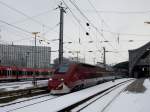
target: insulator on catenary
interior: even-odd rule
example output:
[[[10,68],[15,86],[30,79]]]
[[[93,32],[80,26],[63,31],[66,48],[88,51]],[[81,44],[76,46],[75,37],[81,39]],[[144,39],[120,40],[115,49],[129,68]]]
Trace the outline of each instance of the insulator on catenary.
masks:
[[[86,32],[86,35],[89,36],[89,32]]]
[[[87,26],[89,26],[89,23],[86,23]]]

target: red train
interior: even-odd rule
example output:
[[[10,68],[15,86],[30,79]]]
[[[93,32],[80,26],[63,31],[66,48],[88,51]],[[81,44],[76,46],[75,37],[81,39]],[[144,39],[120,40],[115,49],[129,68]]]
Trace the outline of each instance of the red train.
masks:
[[[0,81],[11,81],[22,80],[26,80],[33,79],[33,74],[35,74],[35,78],[38,79],[48,79],[50,76],[53,70],[51,69],[42,69],[26,68],[20,68],[13,66],[0,66]]]
[[[107,80],[111,80],[114,79],[114,76],[110,75],[111,73],[105,70],[105,68],[97,67],[99,66],[94,66],[86,64],[78,63],[80,64],[74,64],[62,65],[57,68],[51,78],[49,79],[48,88],[52,94],[55,94],[68,93],[74,90],[76,90],[90,86],[95,85],[98,83],[100,83]]]

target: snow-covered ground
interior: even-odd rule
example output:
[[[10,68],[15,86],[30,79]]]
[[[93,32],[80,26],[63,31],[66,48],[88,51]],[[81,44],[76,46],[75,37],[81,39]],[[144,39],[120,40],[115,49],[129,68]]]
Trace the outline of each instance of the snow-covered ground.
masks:
[[[150,81],[149,79],[145,79],[144,84],[143,82],[143,86],[147,89],[145,91],[141,92],[135,92],[125,91],[120,94],[113,102],[114,103],[112,103],[108,106],[104,112],[150,112]]]
[[[111,82],[108,82],[92,87],[76,92],[69,94],[61,96],[57,98],[51,99],[53,100],[48,100],[44,101],[45,97],[44,98],[42,103],[40,100],[39,104],[37,101],[37,103],[33,103],[33,101],[25,102],[28,104],[22,103],[24,104],[18,104],[11,106],[4,107],[0,108],[0,112],[55,112],[59,110],[65,108],[63,107],[67,107],[72,104],[73,104],[90,96],[99,92],[100,91],[105,90],[105,89],[117,84],[126,80],[129,80],[127,79],[119,79],[114,82],[110,81]],[[30,105],[31,104],[33,105]]]
[[[32,83],[32,81],[28,81],[26,82],[15,82],[7,84],[5,83],[2,84],[1,82],[0,87],[0,92],[6,91],[10,91],[22,89],[30,88],[34,86]],[[38,79],[37,84],[38,87],[47,86],[48,84],[48,80],[39,80]]]
[[[11,102],[4,103],[0,103],[0,107],[3,107],[8,105],[15,104],[22,102],[25,102],[30,100],[39,99],[43,97],[45,97],[49,96],[47,97],[51,96],[53,96],[48,93],[46,94],[44,94],[30,97],[25,97],[11,101]]]
[[[107,91],[93,99],[92,99],[84,104],[79,106],[79,107],[76,108],[71,111],[75,112],[79,110],[81,111],[82,112],[103,112],[104,110],[110,102],[114,100],[114,98],[118,96],[120,92],[122,92],[128,85],[132,83],[133,82],[128,82],[118,87],[115,88],[117,89],[112,89],[113,91],[110,90],[111,92],[107,94],[105,94],[109,91]],[[85,106],[90,103],[91,101],[92,103],[85,108],[81,110],[80,109],[84,107]],[[121,110],[120,112],[122,112]],[[92,102],[93,101],[95,102]]]
[[[4,107],[2,106],[3,104],[0,105],[0,112],[10,112],[14,110],[14,112],[16,108],[17,109],[21,107],[21,108],[24,107],[28,106],[29,105],[39,103],[45,101],[47,101],[56,97],[58,96],[54,96],[49,94],[50,95],[48,95],[44,97],[42,97],[28,101],[23,102],[14,104],[15,105],[5,106]],[[27,111],[21,111],[24,112],[29,112]],[[10,102],[13,103],[15,102]],[[26,101],[26,98],[25,99]]]

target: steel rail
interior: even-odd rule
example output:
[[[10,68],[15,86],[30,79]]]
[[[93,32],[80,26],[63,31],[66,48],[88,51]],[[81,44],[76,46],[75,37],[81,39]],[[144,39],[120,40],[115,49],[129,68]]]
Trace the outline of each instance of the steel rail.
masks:
[[[119,85],[129,81],[134,80],[132,79],[125,81],[117,84],[108,88],[97,93],[86,98],[82,100],[77,102],[77,103],[71,105],[60,110],[57,112],[69,112],[80,105],[83,104],[88,101],[101,94]]]

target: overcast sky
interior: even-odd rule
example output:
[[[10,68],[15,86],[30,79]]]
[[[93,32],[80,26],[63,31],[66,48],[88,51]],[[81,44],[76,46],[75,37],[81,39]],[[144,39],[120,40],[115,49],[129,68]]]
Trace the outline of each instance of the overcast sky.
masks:
[[[150,0],[72,0],[74,4],[78,6],[80,10],[83,14],[80,13],[69,0],[64,0],[68,7],[64,16],[64,57],[75,57],[77,53],[69,54],[68,51],[80,51],[79,58],[85,58],[87,63],[94,64],[94,57],[98,62],[102,61],[103,54],[102,53],[102,47],[106,47],[106,50],[113,51],[106,53],[106,63],[110,64],[128,60],[128,50],[137,48],[150,41],[150,25],[143,23],[146,21],[150,21]],[[34,45],[33,40],[33,35],[28,32],[40,32],[38,39],[42,39],[46,40],[40,44],[38,41],[38,45],[46,46],[50,46],[54,50],[58,50],[58,41],[50,41],[48,40],[59,39],[59,9],[56,9],[60,3],[60,0],[0,0],[0,29],[1,43],[11,43],[25,45]],[[58,53],[52,52],[52,60],[58,56]],[[17,29],[9,25],[11,24],[18,27],[22,29],[22,30]],[[71,10],[76,17],[76,20],[70,11]],[[89,37],[84,33],[89,32]],[[89,26],[85,26],[88,21]],[[68,42],[72,42],[72,44],[68,44]],[[90,40],[93,43],[89,43]],[[45,43],[50,42],[50,44]],[[87,52],[92,51],[94,52]]]

